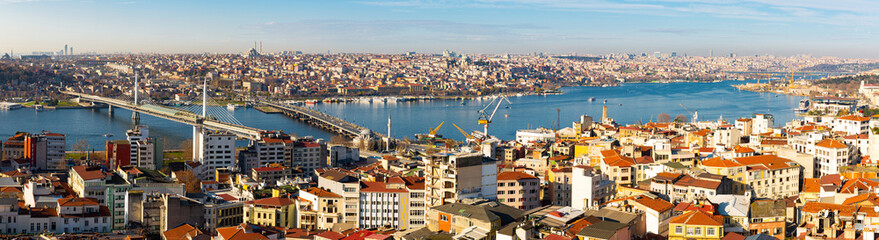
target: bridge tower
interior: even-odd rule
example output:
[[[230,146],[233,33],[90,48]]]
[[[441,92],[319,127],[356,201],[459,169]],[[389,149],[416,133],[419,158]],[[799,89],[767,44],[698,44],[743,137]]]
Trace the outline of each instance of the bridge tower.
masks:
[[[139,90],[139,86],[138,75],[136,71],[134,72],[135,76],[134,87],[133,86],[134,94],[134,106],[138,106],[139,104],[138,94]],[[139,125],[139,119],[140,121],[139,113],[136,111],[132,111],[132,119],[133,123],[135,126]]]
[[[204,130],[201,124],[207,116],[206,114],[207,92],[207,79],[204,79],[203,84],[203,91],[202,114],[202,118],[196,120],[197,124],[193,126],[193,135],[192,148],[193,155],[191,160],[201,162],[204,160],[199,158],[199,152],[204,150],[198,146],[203,146],[204,142],[205,135]]]

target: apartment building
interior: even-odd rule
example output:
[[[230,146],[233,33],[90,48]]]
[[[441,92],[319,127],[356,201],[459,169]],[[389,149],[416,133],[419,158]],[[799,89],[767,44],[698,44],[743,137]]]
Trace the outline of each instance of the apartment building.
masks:
[[[497,196],[498,202],[517,208],[524,210],[530,210],[540,206],[540,193],[541,189],[540,184],[540,179],[527,173],[507,171],[509,172],[502,172],[497,175]]]
[[[477,198],[496,200],[497,183],[497,163],[492,159],[483,157],[481,153],[440,153],[423,158],[425,165],[425,175],[427,202],[427,206],[436,206],[459,201],[457,200]]]

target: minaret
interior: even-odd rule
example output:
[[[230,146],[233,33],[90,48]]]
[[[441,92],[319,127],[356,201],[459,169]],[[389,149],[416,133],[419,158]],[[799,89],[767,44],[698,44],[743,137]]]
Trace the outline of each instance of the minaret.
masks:
[[[693,118],[693,122],[694,124],[698,122],[698,111],[696,110],[694,110]]]
[[[391,136],[391,117],[390,113],[388,113],[388,117],[387,130],[387,137],[390,138]]]
[[[605,124],[605,123],[607,120],[607,106],[605,106],[607,105],[603,106],[603,111],[601,120],[601,124]]]

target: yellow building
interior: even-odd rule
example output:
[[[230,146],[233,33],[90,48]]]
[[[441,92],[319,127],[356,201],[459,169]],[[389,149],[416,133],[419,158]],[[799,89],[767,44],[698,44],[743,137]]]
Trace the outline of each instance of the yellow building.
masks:
[[[722,216],[718,215],[714,216],[701,211],[691,211],[673,218],[669,221],[668,240],[685,240],[689,239],[700,240],[718,240],[724,237],[724,232]]]
[[[743,165],[733,160],[723,159],[719,157],[715,157],[708,159],[704,160],[700,163],[700,167],[707,172],[713,174],[724,176],[726,176],[730,179],[739,183],[746,184],[745,174],[746,167]]]
[[[274,197],[268,198],[245,202],[244,207],[244,221],[247,223],[263,225],[268,226],[288,228],[297,228],[296,217],[296,205],[294,200],[284,197]]]

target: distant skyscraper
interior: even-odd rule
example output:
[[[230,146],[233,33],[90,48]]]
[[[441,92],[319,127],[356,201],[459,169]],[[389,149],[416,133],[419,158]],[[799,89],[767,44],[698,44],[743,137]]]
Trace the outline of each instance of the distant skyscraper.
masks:
[[[63,55],[68,55],[68,45],[66,44],[65,43]]]
[[[709,57],[713,57],[713,50],[710,50],[709,53]]]
[[[729,57],[731,58],[735,58],[736,56],[736,54],[734,53],[730,53]]]
[[[676,52],[672,52],[671,55],[671,57],[677,57],[677,53]]]

